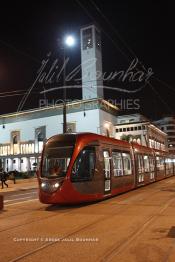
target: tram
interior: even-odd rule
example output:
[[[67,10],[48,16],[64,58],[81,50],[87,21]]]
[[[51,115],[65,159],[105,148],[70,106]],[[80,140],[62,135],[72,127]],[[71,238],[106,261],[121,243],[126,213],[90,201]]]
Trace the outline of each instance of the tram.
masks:
[[[43,149],[40,166],[37,174],[39,186],[39,198],[42,203],[51,204],[74,204],[101,200],[160,180],[175,175],[175,156],[171,156],[167,152],[153,149],[134,143],[129,143],[125,141],[115,139],[92,133],[80,133],[76,134],[63,134],[54,136],[48,139]]]

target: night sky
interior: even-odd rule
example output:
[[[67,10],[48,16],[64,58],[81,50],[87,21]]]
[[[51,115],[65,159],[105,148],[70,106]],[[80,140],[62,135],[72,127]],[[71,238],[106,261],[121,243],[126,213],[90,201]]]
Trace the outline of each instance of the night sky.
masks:
[[[131,62],[136,56],[139,60],[138,68],[144,70],[142,64],[146,69],[151,67],[154,73],[150,80],[151,85],[147,85],[140,91],[134,94],[128,94],[113,90],[105,90],[105,99],[115,99],[120,102],[127,99],[139,99],[140,103],[140,109],[136,111],[131,110],[125,111],[126,113],[139,112],[153,119],[157,119],[164,115],[171,115],[175,113],[175,74],[174,70],[175,66],[174,13],[174,5],[169,1],[138,1],[126,1],[122,0],[116,1],[99,1],[95,0],[87,1],[81,0],[69,1],[66,0],[62,1],[26,1],[22,3],[16,1],[16,3],[5,1],[1,3],[0,30],[0,101],[1,105],[0,110],[0,114],[2,114],[16,111],[25,91],[28,90],[35,80],[37,72],[41,65],[41,61],[51,52],[51,59],[62,59],[62,51],[60,48],[60,40],[66,33],[73,32],[77,39],[77,43],[73,50],[67,52],[70,59],[70,63],[67,69],[69,71],[80,63],[80,54],[79,31],[82,26],[94,22],[98,23],[102,30],[103,71],[106,72],[126,70]],[[50,101],[54,98],[62,99],[62,91],[50,94],[45,97],[38,93],[45,88],[50,87],[37,84],[24,105],[23,109],[27,109],[37,107],[39,99],[46,98]],[[106,84],[114,87],[126,88],[130,90],[141,87],[141,83],[123,83],[120,81],[116,80]],[[81,90],[68,91],[68,98],[72,99],[81,98]],[[62,85],[60,78],[60,86]]]

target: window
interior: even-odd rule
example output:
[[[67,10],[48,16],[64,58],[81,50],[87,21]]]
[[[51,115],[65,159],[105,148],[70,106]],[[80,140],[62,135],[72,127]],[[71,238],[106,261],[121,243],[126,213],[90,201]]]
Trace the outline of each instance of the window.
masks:
[[[122,132],[122,128],[121,129],[120,127],[119,132]]]
[[[165,168],[165,161],[163,157],[158,157],[157,155],[156,160],[156,166],[158,171],[166,169]]]
[[[72,122],[73,123],[69,122],[67,124],[67,133],[75,133],[76,131],[76,123]]]
[[[165,161],[166,165],[166,169],[170,169],[173,168],[173,160],[169,158],[166,158]]]
[[[170,136],[175,136],[175,132],[167,132],[167,135]]]
[[[138,126],[138,130],[141,130],[143,128],[140,126]]]
[[[43,127],[40,127],[36,129],[35,130],[35,140],[36,138],[35,145],[35,152],[37,153],[41,153],[43,149],[44,142],[46,135],[46,133],[45,126],[41,126]],[[32,150],[31,145],[28,144],[28,146],[26,146],[26,151],[27,149],[28,153],[31,153],[33,149]]]
[[[116,129],[116,132],[118,132],[118,129]]]
[[[130,131],[130,128],[128,126],[127,131]]]
[[[175,142],[175,138],[168,138],[168,142]]]
[[[120,124],[122,124],[126,122],[125,120],[120,120]]]
[[[100,33],[96,30],[95,29],[96,37],[96,47],[99,49],[101,49],[101,40]]]
[[[165,124],[169,125],[167,124],[172,125],[170,124],[174,125],[175,124],[175,120],[173,121],[169,121]]]
[[[72,171],[72,177],[71,175],[72,181],[84,181],[91,180],[93,176],[95,168],[95,148],[93,147],[86,147],[80,152],[74,164]]]
[[[134,128],[135,131],[138,129],[136,125]]]
[[[144,169],[143,156],[141,155],[137,155],[138,169],[138,173],[144,173]]]
[[[103,151],[104,161],[104,166],[105,178],[110,178],[110,159],[109,152],[107,151]]]
[[[46,148],[44,151],[44,158],[42,170],[41,175],[43,177],[53,178],[60,177],[64,177],[66,174],[67,170],[72,154],[73,150],[73,146],[59,146],[52,144],[50,146],[46,147]]]
[[[126,132],[126,128],[123,128],[123,132]]]
[[[14,135],[13,138],[13,144],[17,144],[18,142],[17,135]]]
[[[133,131],[134,129],[135,128],[131,127],[130,130]]]
[[[167,126],[166,129],[169,130],[174,130],[175,128],[175,126]]]
[[[88,28],[88,29],[83,30],[83,50],[85,50],[93,47],[93,43],[92,32],[92,28]]]
[[[131,158],[129,153],[122,153],[123,161],[124,171],[124,175],[131,175],[132,173],[131,162]]]
[[[123,176],[123,169],[122,160],[122,156],[120,152],[117,152],[113,151],[112,154],[113,168],[113,172],[115,177],[118,176]]]
[[[142,127],[142,130],[145,130],[146,128],[144,124]]]
[[[149,159],[147,155],[144,155],[144,168],[145,172],[149,172],[150,170],[149,163]]]
[[[150,171],[153,172],[155,171],[155,162],[153,157],[151,157],[149,158],[150,162]]]
[[[41,141],[45,140],[44,139],[44,137],[42,133],[42,132],[39,132],[37,138],[38,142]]]

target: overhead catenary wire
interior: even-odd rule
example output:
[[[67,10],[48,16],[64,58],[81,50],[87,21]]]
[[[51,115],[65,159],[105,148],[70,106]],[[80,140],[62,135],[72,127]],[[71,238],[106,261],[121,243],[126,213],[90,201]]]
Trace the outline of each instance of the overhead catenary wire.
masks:
[[[32,60],[38,63],[40,63],[40,60],[37,58],[36,58],[29,54],[24,51],[21,50],[15,47],[11,44],[10,44],[5,41],[1,39],[0,38],[0,43],[16,52],[17,53],[29,58],[31,59],[29,60]]]
[[[101,15],[111,28],[113,31],[117,36],[123,44],[133,56],[133,57],[138,58],[138,57],[131,47],[130,47],[124,39],[120,34],[118,30],[113,25],[107,17],[101,10],[93,0],[90,0],[90,1],[92,4]],[[156,79],[156,80],[160,82],[164,85],[170,89],[175,92],[175,89],[168,84],[164,81],[153,75],[152,77]],[[142,62],[138,59],[139,64],[141,65],[144,70],[146,70],[145,67]]]
[[[121,37],[119,33],[116,29],[111,23],[108,19],[102,12],[98,6],[92,1],[94,0],[90,0],[90,1],[96,9],[102,16],[105,20],[111,27],[111,28],[119,38],[125,45],[130,52],[135,57],[133,58],[138,58],[135,53],[127,44],[123,38]],[[166,103],[164,99],[162,99],[160,95],[156,90],[154,86],[148,82],[147,83],[151,88],[151,89],[156,95],[163,104],[166,105],[167,109],[172,113],[173,113],[173,111],[168,104],[169,103]],[[103,28],[102,27],[102,32],[111,40],[114,45],[127,60],[128,62],[132,62],[131,61],[128,57],[125,52],[121,50],[116,43],[108,33],[107,34]],[[79,4],[79,5],[86,13],[87,15],[97,23],[96,19],[92,16],[84,5],[78,0],[75,1]],[[145,69],[145,68],[142,63],[138,60],[140,65]],[[137,71],[137,68],[136,69]]]

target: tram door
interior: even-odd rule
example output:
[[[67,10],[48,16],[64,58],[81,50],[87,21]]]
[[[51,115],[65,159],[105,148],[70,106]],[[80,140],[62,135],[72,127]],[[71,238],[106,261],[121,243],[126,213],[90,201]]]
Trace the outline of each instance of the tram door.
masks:
[[[109,193],[111,190],[111,158],[108,150],[104,150],[103,152],[104,162],[104,191],[105,193]]]

